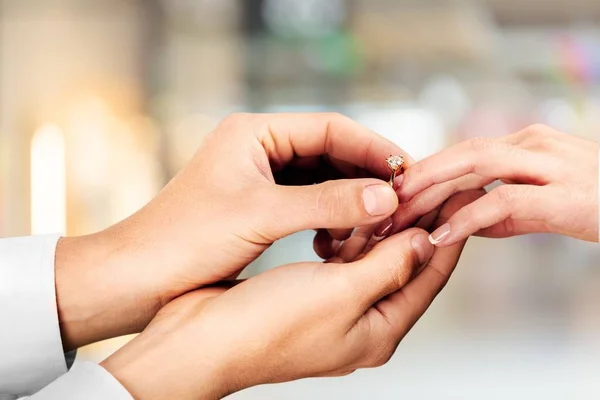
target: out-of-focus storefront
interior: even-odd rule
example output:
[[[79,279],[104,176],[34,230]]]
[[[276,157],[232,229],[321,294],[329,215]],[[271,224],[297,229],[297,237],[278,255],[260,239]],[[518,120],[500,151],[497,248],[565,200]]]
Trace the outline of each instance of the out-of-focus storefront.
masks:
[[[0,237],[62,231],[73,236],[101,229],[139,209],[180,169],[220,118],[232,112],[335,111],[344,113],[392,139],[419,159],[457,141],[476,136],[500,136],[539,121],[572,134],[600,140],[600,3],[596,0],[245,0],[102,0],[0,1]],[[388,367],[333,380],[312,380],[253,389],[232,396],[241,399],[288,398],[393,398],[426,399],[516,398],[589,399],[600,396],[600,247],[546,234],[505,240],[472,239],[450,284],[402,345]],[[248,269],[247,275],[293,260],[315,259],[308,232],[282,240]],[[81,350],[80,356],[98,360],[124,342],[119,339]]]

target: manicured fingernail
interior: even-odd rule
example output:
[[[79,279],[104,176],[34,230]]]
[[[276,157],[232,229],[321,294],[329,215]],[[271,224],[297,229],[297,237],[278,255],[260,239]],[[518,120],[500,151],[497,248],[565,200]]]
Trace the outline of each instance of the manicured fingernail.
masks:
[[[428,239],[428,235],[424,233],[420,233],[412,237],[411,241],[411,245],[417,256],[420,265],[425,265],[431,258],[434,252],[434,248]]]
[[[331,247],[334,252],[337,252],[342,243],[342,241],[336,240],[334,239],[332,242]]]
[[[394,189],[397,190],[400,188],[402,183],[404,179],[404,175],[400,175],[396,177],[394,181]]]
[[[373,239],[377,241],[380,241],[384,239],[390,232],[393,225],[392,221],[387,223],[388,224],[383,224],[378,227],[375,231],[373,235]]]
[[[451,232],[451,228],[450,224],[446,223],[437,229],[429,236],[429,240],[433,245],[437,245],[441,243]]]
[[[379,216],[392,213],[397,206],[397,197],[393,189],[387,184],[381,184],[379,185],[372,185],[365,188],[362,196],[365,209],[368,214],[372,216]]]

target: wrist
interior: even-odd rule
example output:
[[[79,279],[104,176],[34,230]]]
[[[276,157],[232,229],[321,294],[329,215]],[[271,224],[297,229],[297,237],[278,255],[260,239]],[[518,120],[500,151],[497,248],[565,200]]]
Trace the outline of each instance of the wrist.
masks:
[[[143,285],[143,279],[138,279],[133,269],[124,265],[119,247],[114,245],[114,240],[101,232],[89,236],[61,238],[57,244],[55,263],[55,280],[58,314],[64,350],[69,351],[88,344],[110,338],[140,332],[149,322],[160,308],[160,298]]]
[[[182,355],[181,350],[181,343],[172,343],[174,334],[167,332],[157,335],[144,332],[101,363],[104,368],[128,390],[132,397],[138,400],[149,400],[169,398],[176,398],[182,400],[193,400],[200,399],[207,400],[220,399],[241,389],[234,386],[227,381],[233,377],[224,359],[209,356],[210,350],[202,351],[198,348],[198,341],[190,345],[195,349]]]

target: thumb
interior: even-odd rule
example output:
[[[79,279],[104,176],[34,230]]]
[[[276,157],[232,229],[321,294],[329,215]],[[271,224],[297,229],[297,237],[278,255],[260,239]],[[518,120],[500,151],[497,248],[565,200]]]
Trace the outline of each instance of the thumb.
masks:
[[[347,179],[343,180],[333,180],[309,186],[278,186],[275,195],[276,204],[282,204],[286,206],[270,210],[270,231],[280,238],[299,231],[310,229],[335,229],[352,228],[378,222],[391,215],[396,209],[398,205],[398,199],[396,194],[389,184],[377,179]]]
[[[416,272],[428,263],[434,252],[434,246],[428,241],[428,232],[417,228],[412,228],[398,234],[391,236],[374,247],[364,258],[349,265],[345,263],[343,267],[348,269],[352,281],[356,283],[356,287],[361,288],[360,299],[363,305],[363,311],[368,309],[375,303],[385,297],[399,290],[409,282]]]

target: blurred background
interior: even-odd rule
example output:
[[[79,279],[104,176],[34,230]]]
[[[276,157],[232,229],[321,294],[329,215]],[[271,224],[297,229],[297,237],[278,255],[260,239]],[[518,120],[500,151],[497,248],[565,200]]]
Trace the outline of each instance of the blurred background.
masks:
[[[231,112],[334,111],[344,113],[393,140],[419,159],[455,142],[475,136],[502,136],[538,121],[576,135],[600,140],[600,2],[596,0],[147,0],[0,0],[0,237],[55,232],[77,235],[99,230],[139,209],[182,167],[217,121]],[[389,365],[336,379],[318,379],[254,388],[231,396],[235,399],[303,399],[307,398],[374,399],[507,399],[600,399],[600,247],[546,234],[507,240],[471,240],[449,286],[403,342]],[[316,259],[311,246],[312,234],[307,231],[281,241],[249,268],[248,276],[285,262]],[[80,350],[79,359],[101,360],[130,338],[121,338]]]

